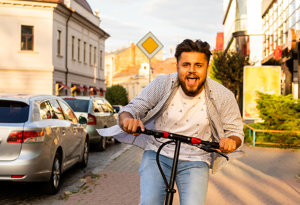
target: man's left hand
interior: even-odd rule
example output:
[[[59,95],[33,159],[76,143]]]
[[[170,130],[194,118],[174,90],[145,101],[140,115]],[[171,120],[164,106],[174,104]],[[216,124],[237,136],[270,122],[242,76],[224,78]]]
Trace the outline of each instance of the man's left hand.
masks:
[[[231,137],[225,137],[221,138],[219,144],[220,148],[219,148],[221,152],[226,153],[230,153],[236,150],[241,144],[241,139],[239,137],[233,136],[229,136]]]

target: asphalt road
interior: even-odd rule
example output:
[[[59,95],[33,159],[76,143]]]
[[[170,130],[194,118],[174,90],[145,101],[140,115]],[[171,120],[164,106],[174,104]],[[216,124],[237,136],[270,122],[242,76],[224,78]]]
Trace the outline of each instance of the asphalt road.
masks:
[[[65,198],[65,191],[77,192],[84,183],[83,179],[87,176],[96,177],[96,174],[102,170],[106,166],[115,158],[130,147],[124,144],[115,144],[112,142],[108,142],[107,149],[103,152],[98,152],[91,148],[89,156],[89,161],[88,166],[84,169],[82,169],[77,166],[75,166],[68,170],[63,174],[61,190],[55,195],[48,195],[44,193],[43,188],[41,183],[22,183],[0,182],[0,205],[8,204],[6,205],[25,204],[35,205],[46,204],[58,204],[59,201],[63,202]]]

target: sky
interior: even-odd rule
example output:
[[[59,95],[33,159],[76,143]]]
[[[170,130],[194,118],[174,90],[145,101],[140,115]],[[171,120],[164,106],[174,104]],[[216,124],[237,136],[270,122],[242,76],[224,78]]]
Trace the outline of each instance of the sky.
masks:
[[[174,50],[177,44],[188,38],[193,40],[200,39],[207,42],[211,45],[211,49],[215,49],[216,36],[217,32],[223,32],[223,27],[222,23],[224,18],[223,4],[223,0],[87,0],[93,11],[98,10],[101,22],[99,26],[111,36],[105,42],[106,52],[114,51],[123,47],[129,47],[132,42],[136,44],[142,38],[150,31],[153,33],[164,46],[163,50],[165,58],[174,56]]]

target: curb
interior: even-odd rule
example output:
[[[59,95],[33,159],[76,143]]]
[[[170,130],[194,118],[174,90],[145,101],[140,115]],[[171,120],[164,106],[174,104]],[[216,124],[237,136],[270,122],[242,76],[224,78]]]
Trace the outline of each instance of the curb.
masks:
[[[113,160],[117,158],[122,154],[133,146],[134,145],[128,145],[116,153],[114,154],[108,159],[104,165],[104,166],[102,165],[93,169],[91,172],[93,175],[97,175],[100,172],[105,169],[105,167],[109,165]],[[77,182],[63,190],[63,193],[64,197],[71,195],[71,194],[79,192],[81,188],[85,185],[87,180],[86,179],[88,176],[85,177],[80,179]]]

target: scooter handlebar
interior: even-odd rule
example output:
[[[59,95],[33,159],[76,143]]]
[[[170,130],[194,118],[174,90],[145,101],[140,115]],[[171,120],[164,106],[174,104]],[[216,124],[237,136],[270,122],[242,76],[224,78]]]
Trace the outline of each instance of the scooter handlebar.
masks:
[[[201,144],[207,146],[211,148],[217,149],[219,148],[219,144],[220,143],[216,142],[205,141],[198,138],[185,136],[183,135],[176,134],[167,132],[164,132],[146,129],[146,127],[144,131],[142,131],[140,127],[138,127],[136,132],[148,135],[152,135],[156,138],[166,138],[170,139],[179,140],[188,144],[196,145],[200,145]]]

